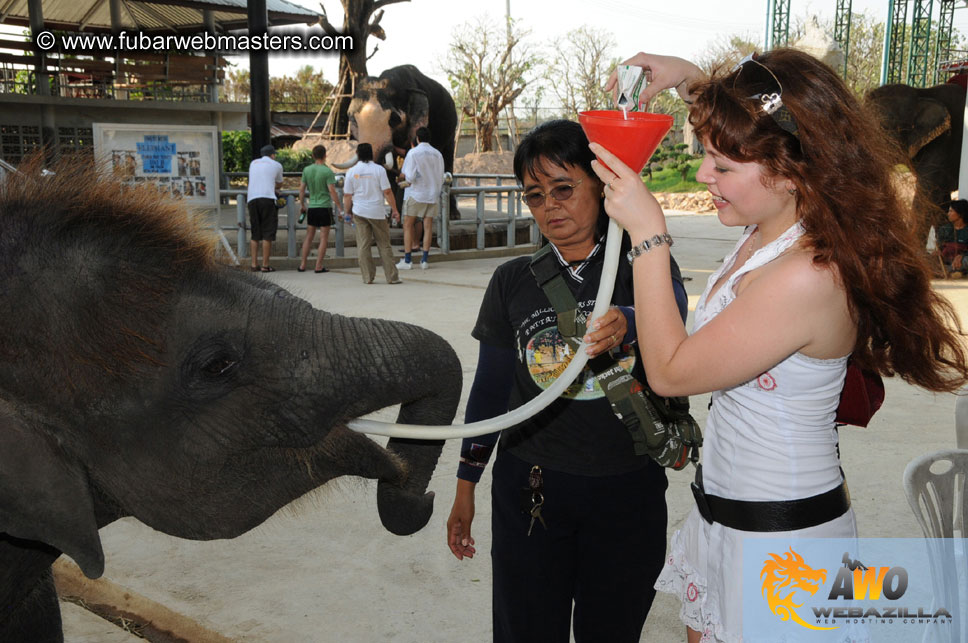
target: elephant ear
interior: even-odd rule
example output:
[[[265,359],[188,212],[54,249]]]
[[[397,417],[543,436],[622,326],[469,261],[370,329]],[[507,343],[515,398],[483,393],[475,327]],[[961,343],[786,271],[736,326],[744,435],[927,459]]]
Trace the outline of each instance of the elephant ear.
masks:
[[[418,89],[410,89],[408,92],[408,111],[409,140],[413,140],[416,130],[422,127],[427,127],[429,123],[429,102],[427,94],[423,91]]]
[[[93,500],[86,476],[82,469],[45,435],[34,430],[5,410],[0,402],[0,531],[16,538],[43,542],[70,556],[90,579],[100,577],[104,569],[104,556],[96,522]]]
[[[917,115],[914,121],[914,130],[916,138],[911,144],[908,151],[909,157],[913,158],[922,148],[937,138],[951,130],[951,119],[947,107],[939,101],[929,98],[920,98],[918,102]]]

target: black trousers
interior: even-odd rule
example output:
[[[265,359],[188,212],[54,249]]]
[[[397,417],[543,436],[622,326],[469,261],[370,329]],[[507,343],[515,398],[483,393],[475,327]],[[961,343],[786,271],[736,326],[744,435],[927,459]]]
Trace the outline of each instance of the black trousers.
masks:
[[[495,643],[568,643],[573,604],[574,635],[576,643],[637,643],[655,594],[653,586],[665,559],[667,514],[665,499],[666,480],[664,471],[653,463],[631,473],[600,477],[579,476],[543,469],[545,503],[541,511],[548,529],[536,521],[529,537],[527,533],[531,516],[523,510],[531,465],[505,451],[499,453],[493,468],[492,503],[493,626]]]

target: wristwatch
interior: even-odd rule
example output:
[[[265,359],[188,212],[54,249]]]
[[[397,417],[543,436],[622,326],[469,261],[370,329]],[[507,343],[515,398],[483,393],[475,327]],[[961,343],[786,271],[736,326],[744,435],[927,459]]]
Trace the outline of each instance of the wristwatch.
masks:
[[[627,261],[631,265],[637,257],[649,251],[654,247],[665,244],[671,247],[674,242],[671,236],[667,232],[660,235],[655,235],[649,239],[645,240],[631,249],[626,256]]]

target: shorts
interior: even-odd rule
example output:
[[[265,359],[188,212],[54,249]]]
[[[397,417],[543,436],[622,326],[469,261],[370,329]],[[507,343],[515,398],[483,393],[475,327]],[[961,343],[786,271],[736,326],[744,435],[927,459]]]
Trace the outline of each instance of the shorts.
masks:
[[[251,238],[252,241],[275,241],[279,218],[275,200],[268,198],[257,198],[248,202]]]
[[[311,207],[307,209],[307,225],[315,227],[329,227],[333,225],[332,207]]]
[[[416,217],[421,219],[426,218],[432,218],[436,216],[438,212],[438,203],[424,203],[415,201],[412,197],[409,197],[406,202],[406,216],[411,217]]]

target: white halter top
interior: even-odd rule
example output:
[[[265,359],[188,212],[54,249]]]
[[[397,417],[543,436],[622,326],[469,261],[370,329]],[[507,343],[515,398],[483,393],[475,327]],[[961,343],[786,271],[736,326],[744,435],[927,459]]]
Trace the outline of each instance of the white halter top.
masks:
[[[845,377],[847,357],[832,359],[814,359],[798,353],[793,354],[752,380],[731,388],[714,392],[705,432],[702,458],[704,485],[708,493],[728,498],[747,500],[785,500],[803,498],[827,491],[840,483],[841,476],[834,419]],[[802,224],[796,223],[775,240],[761,248],[721,286],[710,300],[710,290],[736,261],[738,251],[755,229],[749,226],[721,267],[710,278],[695,310],[694,333],[735,300],[735,287],[742,275],[771,261],[791,247],[804,234]]]

